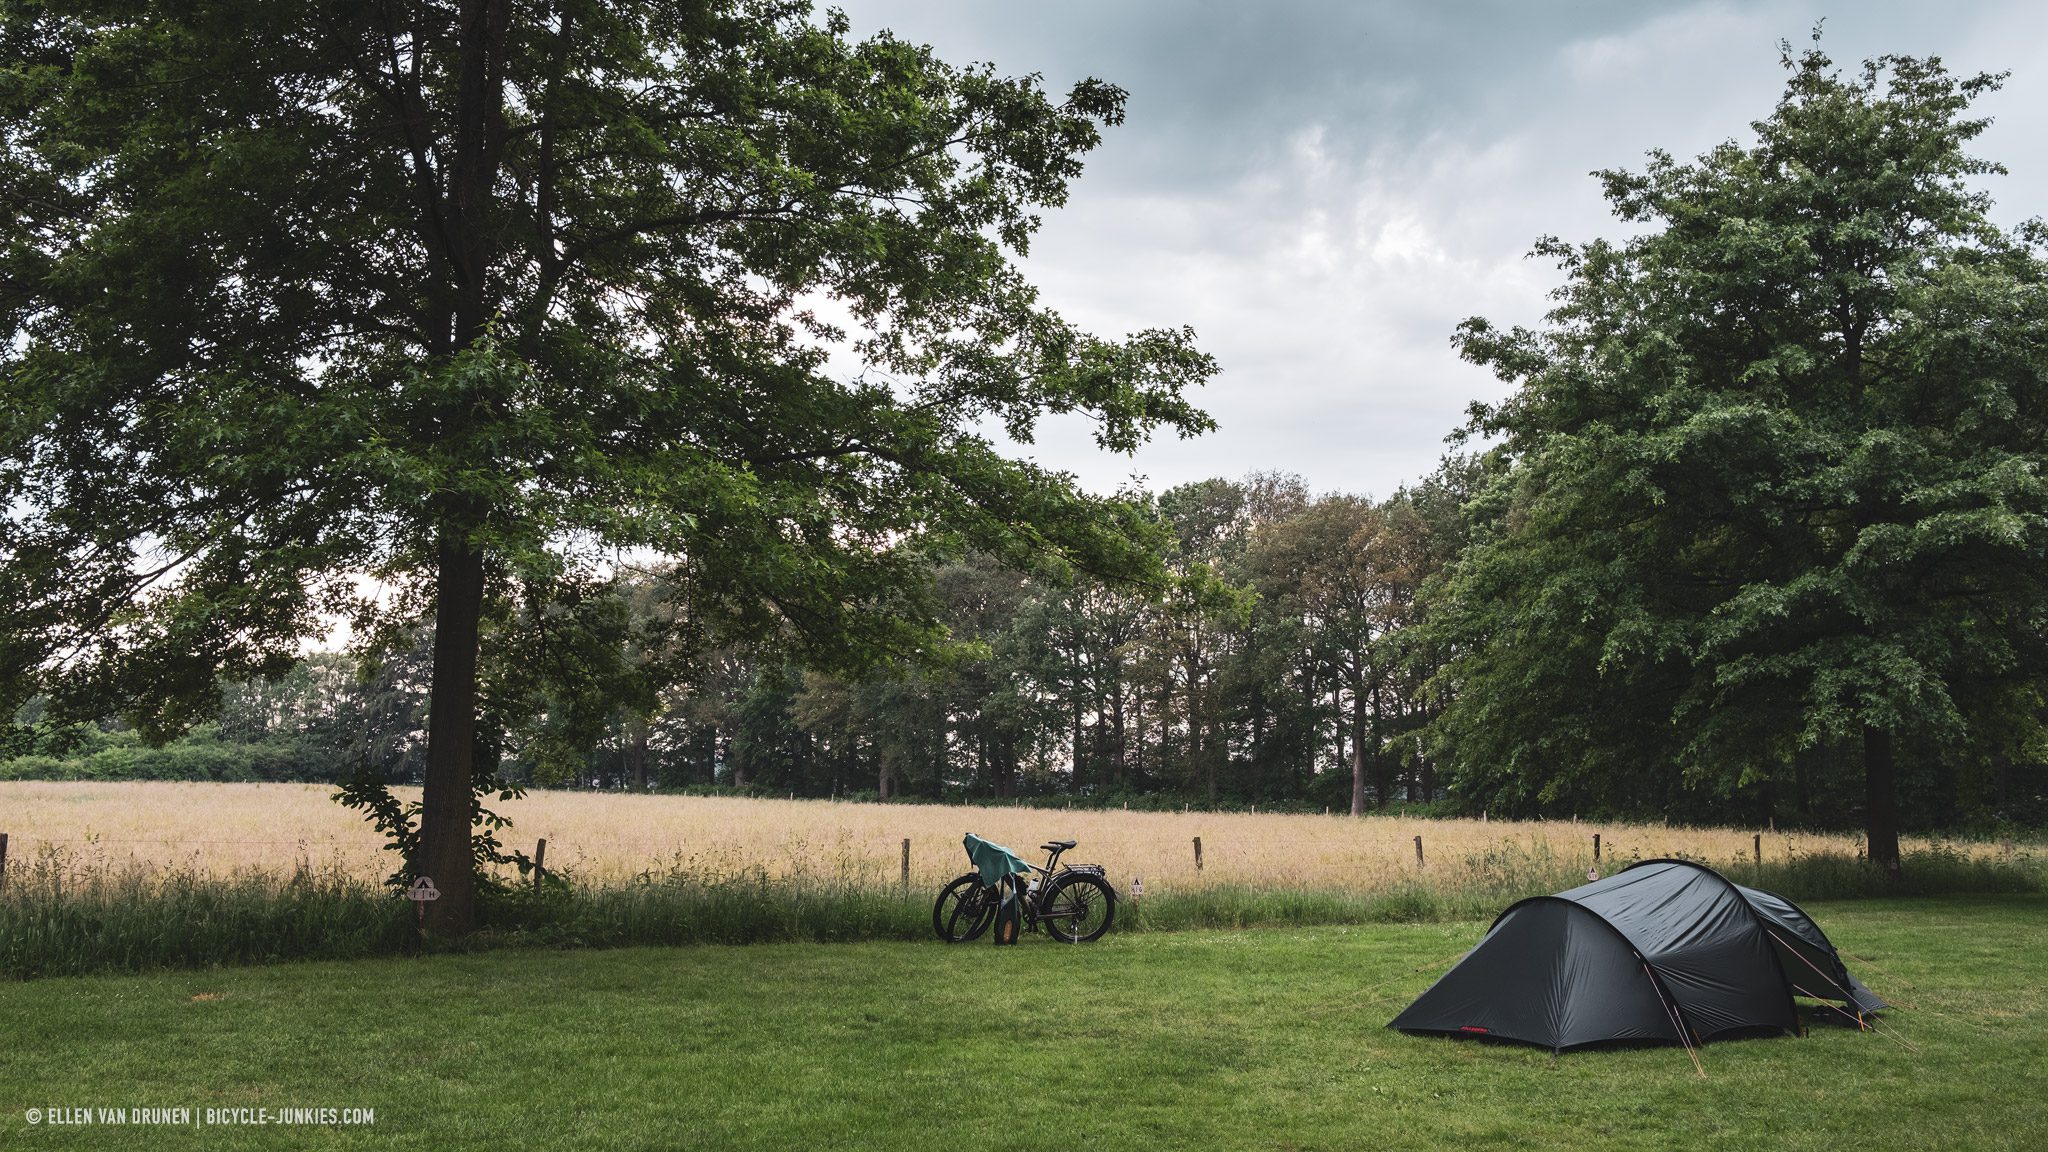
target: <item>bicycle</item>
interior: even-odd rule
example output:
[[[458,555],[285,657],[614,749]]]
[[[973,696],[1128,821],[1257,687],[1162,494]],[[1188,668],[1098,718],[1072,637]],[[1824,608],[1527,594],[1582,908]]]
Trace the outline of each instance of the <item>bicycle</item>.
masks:
[[[979,872],[970,872],[952,881],[942,889],[933,909],[933,927],[940,938],[950,943],[966,943],[979,937],[992,925],[1005,894],[1018,900],[1025,930],[1033,930],[1043,921],[1049,935],[1066,943],[1085,943],[1097,940],[1110,928],[1115,912],[1115,894],[1101,865],[1060,865],[1060,854],[1075,847],[1076,840],[1060,840],[1040,845],[1049,855],[1046,863],[1027,884],[1015,875],[1004,876],[996,885],[984,885]]]

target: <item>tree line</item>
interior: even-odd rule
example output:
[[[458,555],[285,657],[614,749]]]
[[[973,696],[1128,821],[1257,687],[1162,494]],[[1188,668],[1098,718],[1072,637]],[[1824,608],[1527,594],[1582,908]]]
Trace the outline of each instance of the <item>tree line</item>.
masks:
[[[814,667],[784,644],[700,641],[686,573],[674,569],[621,571],[566,604],[507,603],[486,623],[482,693],[504,777],[528,784],[630,789],[716,787],[805,796],[861,795],[879,798],[1170,797],[1186,802],[1380,806],[1438,800],[1448,785],[1419,744],[1430,668],[1415,635],[1420,588],[1456,554],[1478,459],[1457,458],[1435,476],[1384,501],[1346,494],[1313,495],[1301,478],[1273,473],[1121,495],[1141,512],[1164,577],[1156,583],[1113,582],[1068,572],[1021,570],[981,551],[916,559],[946,640],[857,674]],[[179,745],[290,748],[301,758],[300,779],[338,779],[366,767],[393,783],[419,782],[430,688],[431,630],[419,627],[379,638],[380,649],[310,654],[282,675],[222,683],[214,720]],[[114,717],[96,725],[42,723],[40,702],[21,713],[20,750],[77,761],[97,756],[108,773],[142,755]]]
[[[527,786],[905,801],[1004,801],[1321,810],[1600,816],[1843,828],[1863,821],[1861,762],[1840,750],[1812,750],[1753,780],[1690,779],[1648,758],[1595,771],[1562,758],[1548,771],[1501,772],[1489,742],[1459,740],[1453,666],[1471,572],[1513,508],[1518,473],[1498,451],[1449,456],[1435,474],[1384,499],[1312,492],[1299,477],[1271,472],[1122,495],[1144,511],[1168,579],[1151,587],[1018,569],[980,553],[922,559],[946,645],[858,675],[810,667],[785,647],[731,643],[691,648],[683,641],[688,592],[674,571],[624,570],[572,607],[508,610],[486,630],[483,688],[502,780]],[[156,752],[118,723],[52,725],[25,710],[9,774],[346,781],[368,771],[387,784],[419,783],[424,771],[432,637],[417,628],[377,655],[336,651],[308,655],[283,676],[224,683],[216,721]],[[1928,746],[1903,759],[1900,788],[1911,828],[2048,822],[2048,771],[2023,755]]]

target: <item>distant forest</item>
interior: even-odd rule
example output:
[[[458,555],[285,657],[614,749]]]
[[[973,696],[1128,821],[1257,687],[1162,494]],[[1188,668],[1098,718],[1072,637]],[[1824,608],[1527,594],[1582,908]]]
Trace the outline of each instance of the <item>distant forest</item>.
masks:
[[[1123,494],[1146,512],[1171,576],[1165,587],[1114,586],[1066,573],[1021,574],[981,554],[918,558],[949,634],[920,659],[839,675],[787,644],[713,644],[689,626],[687,584],[675,571],[627,572],[565,604],[508,609],[487,649],[485,726],[504,779],[531,786],[928,801],[1033,800],[1096,805],[1368,810],[1647,817],[1687,821],[1853,828],[1861,818],[1863,766],[1852,750],[1799,752],[1777,774],[1739,783],[1697,782],[1654,762],[1595,774],[1523,772],[1549,792],[1489,790],[1489,765],[1466,763],[1428,727],[1455,693],[1444,675],[1447,639],[1429,625],[1448,571],[1472,539],[1498,526],[1499,505],[1481,497],[1500,460],[1454,455],[1432,476],[1385,499],[1311,492],[1300,478],[1273,473]],[[156,748],[125,724],[50,725],[35,702],[20,715],[0,778],[279,780],[337,782],[366,771],[394,784],[419,783],[423,770],[432,634],[414,629],[387,637],[378,652],[316,652],[278,676],[222,685],[218,719]],[[2048,822],[2048,770],[2005,754],[1976,758],[1930,748],[1901,759],[1900,804],[1910,828],[1963,828]]]

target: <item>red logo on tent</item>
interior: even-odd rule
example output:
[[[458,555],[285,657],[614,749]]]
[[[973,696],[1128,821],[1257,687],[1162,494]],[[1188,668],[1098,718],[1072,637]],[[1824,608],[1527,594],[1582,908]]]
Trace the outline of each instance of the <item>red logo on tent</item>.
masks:
[[[1459,1030],[1463,1032],[1484,1034],[1490,1032],[1487,1027],[1469,1026],[1461,1026]]]

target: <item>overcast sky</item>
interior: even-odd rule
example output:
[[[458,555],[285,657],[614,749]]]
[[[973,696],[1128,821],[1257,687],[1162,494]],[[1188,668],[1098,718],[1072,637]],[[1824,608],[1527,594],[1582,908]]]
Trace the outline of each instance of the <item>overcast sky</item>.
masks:
[[[1457,360],[1448,337],[1466,315],[1524,324],[1540,319],[1556,270],[1522,257],[1541,233],[1579,240],[1620,233],[1588,172],[1637,167],[1653,146],[1689,158],[1727,138],[1750,139],[1749,123],[1770,113],[1783,85],[1777,42],[1803,46],[1815,21],[1826,18],[1823,48],[1845,67],[1876,54],[1940,55],[1953,72],[2012,71],[2007,87],[1978,106],[1996,121],[1975,150],[2012,170],[1987,182],[2003,223],[2048,213],[2048,5],[2033,3],[1579,2],[1377,3],[1366,0],[847,0],[856,34],[887,28],[956,62],[989,61],[1006,73],[1041,72],[1055,92],[1093,75],[1129,90],[1128,122],[1108,133],[1065,208],[1049,214],[1025,267],[1052,307],[1103,336],[1154,326],[1190,324],[1224,370],[1199,396],[1221,428],[1192,442],[1162,441],[1129,458],[1097,452],[1080,425],[1051,424],[1025,453],[1105,491],[1138,474],[1154,487],[1266,469],[1299,472],[1314,488],[1384,495],[1431,470],[1469,401],[1502,394],[1491,375]]]

